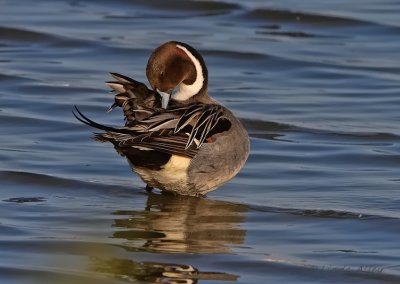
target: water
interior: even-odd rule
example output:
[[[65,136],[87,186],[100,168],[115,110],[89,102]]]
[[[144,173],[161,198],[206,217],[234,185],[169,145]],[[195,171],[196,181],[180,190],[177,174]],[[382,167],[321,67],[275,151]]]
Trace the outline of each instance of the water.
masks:
[[[400,1],[361,1],[250,1],[127,1],[16,1],[2,0],[0,4],[0,180],[0,283],[227,283],[400,283],[400,153],[400,59]],[[252,151],[246,166],[236,178],[204,199],[145,194],[142,183],[109,145],[97,143],[90,139],[91,130],[74,119],[71,111],[76,104],[90,117],[102,123],[117,125],[122,123],[120,112],[104,113],[112,101],[103,82],[110,80],[109,71],[119,72],[145,82],[145,64],[152,49],[168,40],[184,41],[196,47],[204,56],[210,72],[210,93],[239,116],[250,133]]]

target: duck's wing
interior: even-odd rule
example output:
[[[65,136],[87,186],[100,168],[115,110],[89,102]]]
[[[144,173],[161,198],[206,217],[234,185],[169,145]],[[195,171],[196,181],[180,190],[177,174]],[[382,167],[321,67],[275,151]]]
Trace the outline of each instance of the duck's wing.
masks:
[[[110,73],[115,80],[107,82],[105,83],[112,89],[110,93],[116,93],[114,104],[107,110],[110,111],[116,107],[121,107],[123,110],[127,127],[134,124],[138,121],[145,119],[151,116],[155,111],[161,107],[161,98],[157,93],[151,90],[144,84],[126,76],[116,73]]]
[[[135,153],[136,156],[138,151],[132,151],[132,149],[138,150],[145,153],[151,151],[156,151],[172,155],[176,155],[186,157],[194,157],[198,150],[195,146],[190,147],[186,147],[188,138],[188,134],[180,132],[178,133],[174,133],[174,125],[176,125],[176,121],[171,117],[167,119],[165,114],[156,115],[152,119],[154,120],[163,118],[164,123],[159,124],[163,127],[156,127],[153,122],[152,124],[142,123],[133,127],[125,127],[119,128],[111,127],[95,122],[87,117],[75,106],[76,113],[73,112],[74,116],[81,122],[97,129],[107,131],[103,133],[95,133],[94,138],[101,142],[111,142],[119,153],[125,156],[130,156],[130,153]],[[167,121],[172,121],[172,124],[166,126]]]
[[[102,125],[91,120],[84,115],[76,108],[77,114],[73,113],[77,119],[86,124],[107,132],[95,134],[95,138],[100,141],[108,141],[114,144],[118,151],[126,154],[129,148],[134,148],[144,151],[157,151],[173,155],[177,155],[187,157],[194,157],[204,143],[212,143],[214,134],[229,130],[231,123],[225,115],[223,107],[219,105],[197,104],[165,110],[164,112],[155,114],[131,127],[115,128]]]
[[[118,152],[127,156],[132,148],[145,152],[152,151],[162,152],[167,154],[193,158],[197,153],[198,149],[195,147],[186,148],[186,145],[188,136],[180,133],[176,134],[171,130],[160,130],[149,133],[146,133],[135,136],[128,134],[123,134],[112,132],[110,132],[95,134],[96,139],[103,142],[108,141],[114,144]]]
[[[151,132],[168,129],[169,130],[173,129],[173,134],[187,134],[187,139],[185,148],[188,148],[194,144],[198,150],[204,142],[215,134],[230,129],[231,123],[227,117],[224,109],[221,105],[201,104],[194,104],[183,107],[179,107],[171,108],[161,113],[155,114],[147,119],[141,121],[141,123],[132,128],[140,131]]]
[[[194,104],[182,109],[178,109],[183,113],[179,115],[179,118],[174,129],[174,133],[186,132],[189,136],[186,145],[186,149],[195,143],[197,150],[201,147],[203,143],[208,142],[208,143],[212,142],[212,136],[218,133],[226,131],[231,127],[231,122],[226,115],[225,109],[221,105],[211,104]]]

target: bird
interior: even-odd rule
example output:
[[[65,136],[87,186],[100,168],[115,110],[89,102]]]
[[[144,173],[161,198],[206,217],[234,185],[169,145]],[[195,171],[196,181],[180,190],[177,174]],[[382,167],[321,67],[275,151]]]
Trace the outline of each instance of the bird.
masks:
[[[188,44],[177,41],[169,41],[156,48],[149,57],[145,72],[151,88],[148,88],[145,84],[118,73],[110,73],[115,80],[106,83],[116,95],[109,111],[119,107],[123,109],[125,125],[121,127],[113,127],[98,123],[89,118],[76,106],[73,114],[81,122],[102,131],[94,134],[96,140],[102,142],[111,142],[118,153],[127,159],[132,169],[145,182],[147,191],[157,188],[163,192],[177,195],[204,196],[232,179],[243,167],[249,155],[250,146],[248,133],[241,123],[230,110],[208,95],[208,72],[204,59],[197,50]]]

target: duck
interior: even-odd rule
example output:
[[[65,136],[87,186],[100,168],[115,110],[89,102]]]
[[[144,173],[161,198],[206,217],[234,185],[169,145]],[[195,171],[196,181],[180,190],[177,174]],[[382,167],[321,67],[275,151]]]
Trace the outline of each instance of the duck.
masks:
[[[163,192],[178,195],[203,196],[225,184],[238,174],[249,156],[250,146],[248,133],[238,118],[227,108],[211,97],[208,93],[208,72],[204,59],[197,50],[188,44],[176,41],[169,41],[156,48],[149,57],[146,69],[146,74],[150,87],[129,77],[116,73],[110,73],[114,80],[106,83],[116,95],[109,111],[119,107],[123,111],[125,123],[122,127],[114,127],[98,123],[87,117],[76,105],[73,114],[81,122],[103,132],[94,132],[94,139],[100,142],[110,142],[121,156],[125,157],[132,169],[145,182],[147,191],[157,188]]]

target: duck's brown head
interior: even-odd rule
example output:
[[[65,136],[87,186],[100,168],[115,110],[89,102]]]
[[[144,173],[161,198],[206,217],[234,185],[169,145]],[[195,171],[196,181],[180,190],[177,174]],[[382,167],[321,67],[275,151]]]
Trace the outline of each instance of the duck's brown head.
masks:
[[[170,98],[181,103],[193,101],[196,96],[207,96],[208,73],[202,56],[192,47],[184,43],[174,41],[170,41],[158,47],[151,55],[148,62],[146,71],[147,77],[152,88],[160,94],[163,98],[163,107],[166,107]]]

